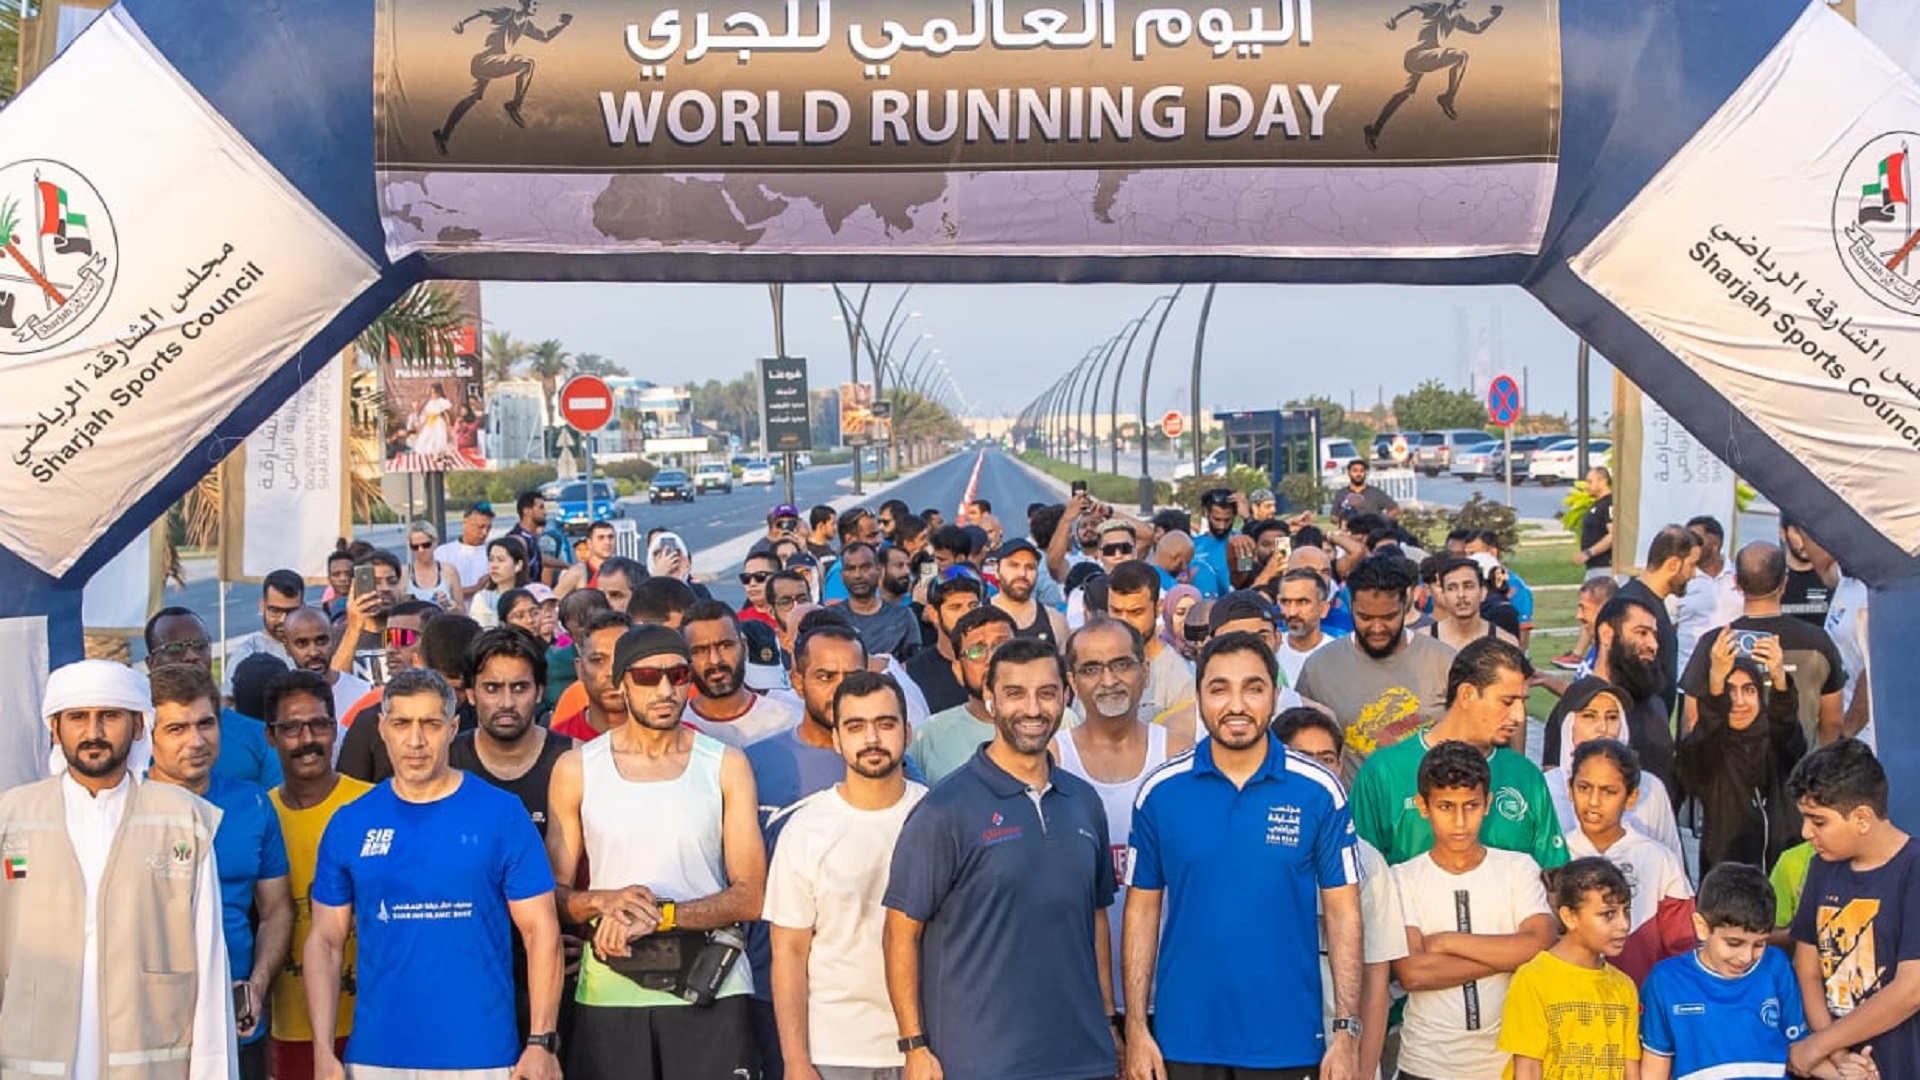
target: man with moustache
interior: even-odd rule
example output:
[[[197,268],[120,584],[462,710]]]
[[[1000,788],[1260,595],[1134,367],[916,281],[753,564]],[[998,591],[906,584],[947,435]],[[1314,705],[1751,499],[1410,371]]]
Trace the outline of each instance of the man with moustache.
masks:
[[[1088,622],[1067,640],[1066,656],[1069,681],[1085,716],[1084,723],[1055,735],[1052,747],[1059,768],[1088,782],[1100,798],[1108,822],[1110,851],[1117,886],[1123,882],[1127,836],[1130,830],[1135,798],[1144,780],[1157,767],[1193,746],[1189,731],[1152,724],[1138,715],[1146,680],[1143,642],[1133,627],[1108,617]],[[1114,955],[1118,958],[1125,897],[1121,891],[1107,914]],[[1117,964],[1113,978],[1116,1011],[1127,1012]]]
[[[934,580],[927,588],[924,615],[934,631],[934,647],[920,649],[906,664],[906,672],[923,694],[931,711],[936,714],[964,705],[969,696],[956,671],[953,632],[961,617],[985,603],[985,587],[977,578],[967,574],[955,574]]]
[[[547,679],[544,651],[532,637],[516,627],[504,626],[484,630],[471,644],[466,664],[465,685],[476,714],[476,727],[458,734],[449,750],[449,765],[517,797],[543,840],[547,831],[548,788],[555,762],[575,745],[572,739],[536,725],[533,719]],[[516,933],[513,944],[516,1022],[523,1037],[527,1034],[530,999],[524,944]]]
[[[556,1020],[563,965],[552,878],[536,831],[515,798],[450,766],[448,754],[456,729],[456,691],[438,671],[422,667],[391,678],[381,704],[379,730],[394,772],[371,792],[336,811],[322,838],[311,901],[313,926],[303,953],[310,1025],[317,1032],[335,1028],[344,950],[350,930],[359,937],[358,1005],[345,1059],[357,1076],[511,1075],[529,1080],[558,1080]],[[523,1041],[515,1036],[509,924],[527,944],[532,1032]],[[346,1073],[326,1041],[316,1041],[314,1080],[336,1080]],[[421,1007],[422,977],[431,974],[432,1007]]]
[[[218,812],[209,804],[173,784],[140,783],[129,774],[128,755],[146,727],[152,706],[145,676],[108,660],[82,660],[52,671],[42,699],[42,713],[68,766],[61,775],[0,792],[0,943],[0,988],[0,1019],[10,1071],[91,1080],[121,1075],[118,1058],[180,1062],[174,1075],[193,1080],[224,1080],[237,1075],[231,983],[213,848]],[[143,974],[156,964],[179,974],[161,981]],[[145,864],[157,852],[165,859],[159,873]]]
[[[990,602],[1014,618],[1016,636],[1042,641],[1057,649],[1063,646],[1067,638],[1066,621],[1062,614],[1040,603],[1036,596],[1036,588],[1041,570],[1041,553],[1031,541],[1017,537],[1005,543],[997,552],[1000,590]]]
[[[1347,732],[1347,767],[1356,768],[1370,753],[1404,739],[1420,726],[1445,710],[1451,649],[1428,635],[1405,633],[1409,594],[1417,576],[1406,559],[1385,554],[1370,556],[1359,563],[1347,580],[1354,631],[1349,638],[1315,652],[1302,666],[1296,689],[1303,697],[1328,706]]]
[[[1128,897],[1123,938],[1123,971],[1129,1001],[1155,1001],[1152,1028],[1145,1008],[1128,1012],[1125,1031],[1128,1075],[1173,1080],[1226,1080],[1238,1076],[1354,1080],[1359,1056],[1362,965],[1358,859],[1345,795],[1331,771],[1303,756],[1289,753],[1269,730],[1276,703],[1277,664],[1267,644],[1253,633],[1233,632],[1211,639],[1201,651],[1196,670],[1197,698],[1209,739],[1149,775],[1135,803],[1127,860]],[[1321,984],[1317,951],[1300,945],[1316,935],[1316,900],[1324,915],[1335,1011],[1331,1041],[1320,1028]]]
[[[1369,757],[1352,786],[1352,813],[1355,830],[1396,866],[1433,847],[1432,826],[1416,805],[1419,765],[1430,748],[1446,741],[1462,741],[1487,756],[1492,776],[1482,837],[1488,847],[1528,854],[1545,870],[1568,862],[1565,839],[1541,770],[1508,746],[1517,730],[1526,723],[1525,706],[1532,668],[1524,653],[1508,642],[1489,638],[1472,642],[1452,660],[1448,674],[1446,711],[1434,725]]]
[[[1276,649],[1276,657],[1287,687],[1297,687],[1306,660],[1335,639],[1322,630],[1322,621],[1328,613],[1330,596],[1327,582],[1312,569],[1286,570],[1279,578],[1277,606],[1285,626],[1285,632]]]
[[[744,754],[682,723],[695,663],[686,639],[662,626],[640,626],[617,643],[613,664],[625,692],[627,719],[607,735],[561,757],[553,773],[547,846],[565,920],[595,926],[591,948],[583,955],[568,1075],[574,1079],[755,1076],[750,963],[743,956],[730,966],[711,1003],[693,1008],[676,993],[644,984],[635,965],[671,946],[688,959],[709,944],[709,931],[724,931],[738,941],[739,925],[760,915],[766,866],[752,773]],[[584,856],[590,869],[586,888],[573,888]]]
[[[876,1080],[901,1076],[904,1056],[897,1046],[887,994],[882,942],[884,919],[881,903],[896,841],[908,814],[927,792],[924,786],[907,779],[904,767],[909,728],[904,694],[890,676],[855,670],[839,680],[829,703],[832,744],[844,763],[842,779],[779,814],[780,841],[770,864],[764,909],[772,940],[772,987],[785,1075],[801,1080]]]
[[[576,641],[576,683],[580,688],[584,705],[575,712],[554,715],[550,730],[579,743],[591,741],[625,720],[625,708],[623,692],[612,662],[615,645],[633,624],[624,611],[616,609],[592,612],[580,624],[580,634]]]
[[[162,608],[147,620],[145,638],[148,654],[144,663],[149,672],[166,665],[187,664],[211,675],[214,649],[205,623],[190,609],[175,606]],[[213,767],[227,777],[255,784],[264,789],[278,784],[281,778],[279,761],[268,746],[262,721],[227,708],[219,709],[223,738]]]
[[[268,1048],[264,1021],[270,985],[287,954],[293,920],[288,880],[288,859],[277,816],[265,790],[252,783],[215,774],[212,768],[220,750],[219,692],[209,673],[193,664],[174,664],[155,668],[149,677],[153,703],[153,760],[147,780],[182,787],[211,803],[221,814],[214,838],[214,856],[220,880],[223,922],[234,989],[240,1080],[267,1080]]]
[[[882,572],[880,583],[880,593],[883,600],[887,603],[904,607],[915,614],[917,636],[920,610],[910,602],[914,583],[911,556],[905,548],[894,544],[887,544],[880,549]],[[916,635],[916,651],[920,642]],[[916,521],[917,517],[906,519]]]
[[[998,647],[1015,636],[1012,617],[995,607],[980,607],[961,616],[950,636],[956,658],[952,665],[967,694],[965,703],[933,714],[913,736],[908,754],[910,762],[934,785],[963,768],[994,735],[994,723],[986,698],[986,678],[991,659]]]
[[[284,782],[268,793],[279,819],[288,859],[288,886],[295,916],[287,962],[275,977],[272,988],[271,1029],[272,1072],[275,1077],[310,1077],[313,1072],[312,1031],[308,1018],[302,956],[312,922],[310,900],[321,836],[336,811],[372,789],[371,784],[338,773],[332,764],[337,727],[333,697],[323,675],[303,669],[285,672],[268,684],[263,711],[269,734],[283,767]],[[343,978],[336,1011],[334,1055],[344,1054],[354,1006],[355,942],[348,941],[343,958]]]
[[[1674,769],[1674,742],[1670,725],[1671,705],[1660,694],[1658,613],[1661,609],[1627,593],[1625,587],[1601,608],[1594,621],[1597,651],[1593,674],[1624,690],[1633,702],[1625,720],[1628,743],[1638,752],[1643,769],[1659,777],[1671,792],[1678,791]]]
[[[1105,816],[1098,796],[1086,782],[1054,767],[1047,749],[1060,726],[1068,698],[1064,660],[1058,652],[1032,639],[1013,639],[994,650],[985,677],[986,711],[993,719],[994,739],[977,750],[960,771],[934,787],[910,816],[894,849],[884,903],[883,951],[888,992],[907,1075],[958,1080],[1037,1080],[1041,1078],[1113,1076],[1118,1036],[1112,1026],[1110,933],[1105,922],[1115,887]]]
[[[680,629],[690,654],[693,685],[699,696],[689,700],[683,722],[693,728],[739,750],[798,724],[800,711],[783,698],[755,692],[745,682],[745,647],[737,615],[723,601],[700,601],[688,608]]]
[[[323,613],[313,608],[301,607],[285,617],[282,636],[290,666],[295,669],[314,673],[326,679],[332,696],[334,717],[346,715],[358,701],[373,689],[372,685],[350,672],[339,671],[330,666],[332,647],[331,625]]]
[[[843,547],[838,565],[848,598],[841,606],[870,653],[907,657],[918,647],[920,638],[919,628],[910,608],[888,601],[880,595],[882,569],[878,549],[866,542],[852,542]]]

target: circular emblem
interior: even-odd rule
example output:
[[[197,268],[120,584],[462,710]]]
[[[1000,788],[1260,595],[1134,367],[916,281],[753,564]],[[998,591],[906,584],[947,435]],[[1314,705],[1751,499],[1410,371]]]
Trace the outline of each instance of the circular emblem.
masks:
[[[1507,821],[1517,823],[1523,822],[1526,818],[1528,810],[1528,801],[1516,788],[1502,787],[1493,796],[1493,810]]]
[[[1774,998],[1767,998],[1760,1007],[1760,1016],[1764,1026],[1771,1029],[1779,1027],[1781,1019],[1781,1009],[1779,1001]]]
[[[1912,147],[1920,147],[1920,134],[1890,131],[1862,145],[1842,172],[1833,201],[1831,228],[1836,248],[1845,270],[1860,289],[1886,307],[1907,315],[1920,315],[1920,243],[1920,224],[1914,212]]]

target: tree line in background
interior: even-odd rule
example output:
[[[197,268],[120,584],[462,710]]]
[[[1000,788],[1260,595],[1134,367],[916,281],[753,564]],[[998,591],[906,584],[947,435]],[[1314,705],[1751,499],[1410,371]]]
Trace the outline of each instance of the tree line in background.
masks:
[[[1490,429],[1484,395],[1449,386],[1438,379],[1426,379],[1410,391],[1394,395],[1389,406],[1353,411],[1325,396],[1311,395],[1288,402],[1286,408],[1315,408],[1319,410],[1322,436],[1363,442],[1382,432],[1413,432],[1455,428]],[[1525,411],[1514,427],[1515,435],[1572,431],[1573,422],[1566,414]]]

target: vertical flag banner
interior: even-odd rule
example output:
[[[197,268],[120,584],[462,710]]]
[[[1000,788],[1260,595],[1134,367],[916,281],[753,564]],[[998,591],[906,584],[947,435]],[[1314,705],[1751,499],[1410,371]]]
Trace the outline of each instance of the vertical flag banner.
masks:
[[[324,581],[326,556],[333,550],[336,538],[351,535],[350,480],[347,467],[348,405],[346,371],[353,358],[350,351],[337,355],[249,437],[223,464],[220,577],[228,582],[259,582],[274,569],[295,569],[311,582]]]
[[[1655,532],[1668,524],[1681,524],[1698,515],[1712,515],[1727,529],[1735,528],[1735,475],[1713,452],[1695,439],[1668,411],[1616,372],[1613,418],[1614,437],[1610,467],[1615,480],[1615,568],[1643,570],[1646,548]]]
[[[150,614],[161,606],[164,583],[162,556],[167,519],[163,517],[140,534],[90,578],[83,593],[82,618],[88,634],[120,637],[140,635]]]
[[[0,543],[52,573],[61,574],[175,462],[226,418],[377,276],[373,264],[210,109],[141,36],[122,7],[99,17],[0,117],[0,367],[11,389],[0,407]],[[31,108],[44,100],[72,107]],[[30,158],[7,157],[30,147]]]

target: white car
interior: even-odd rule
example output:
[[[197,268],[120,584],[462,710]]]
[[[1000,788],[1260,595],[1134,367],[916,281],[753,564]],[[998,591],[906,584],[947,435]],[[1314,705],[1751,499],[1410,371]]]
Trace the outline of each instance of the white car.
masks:
[[[761,458],[747,460],[743,465],[740,480],[743,485],[753,485],[772,486],[774,482],[774,472],[769,460]]]
[[[1534,452],[1528,474],[1544,486],[1556,483],[1571,483],[1584,478],[1577,475],[1577,440],[1565,439]],[[1594,439],[1589,442],[1589,466],[1610,467],[1611,441],[1606,439]]]
[[[699,465],[694,475],[694,488],[700,492],[718,490],[724,493],[731,493],[733,480],[730,468],[726,462],[707,462]]]
[[[1202,476],[1224,476],[1226,472],[1226,453],[1224,447],[1215,449],[1202,460]],[[1176,480],[1194,476],[1194,468],[1190,459],[1184,459],[1174,467],[1173,478]]]
[[[1320,459],[1322,464],[1322,482],[1337,488],[1347,483],[1346,470],[1353,461],[1366,461],[1353,442],[1345,438],[1321,438],[1319,442]]]

